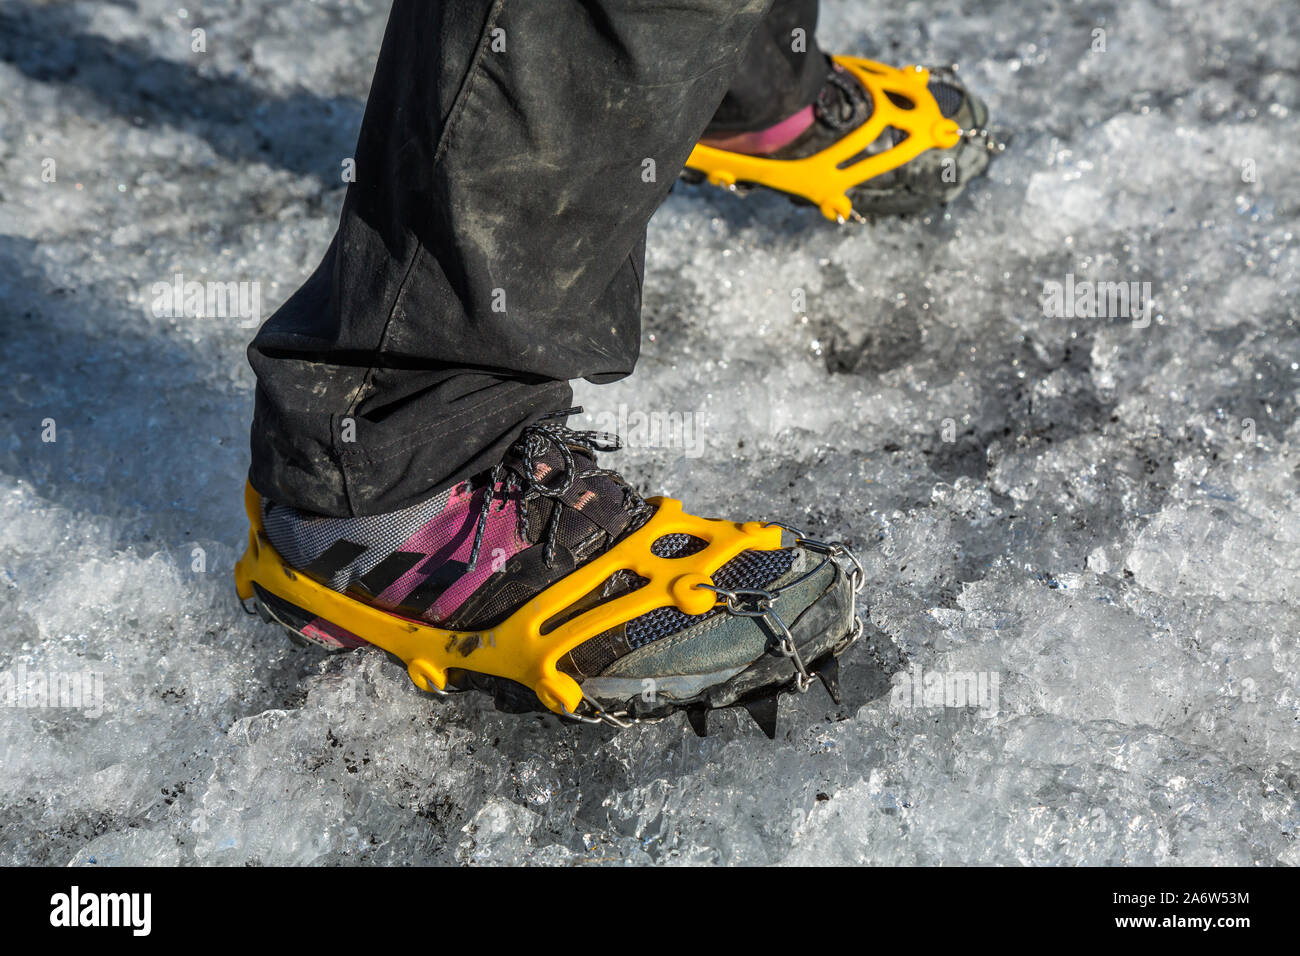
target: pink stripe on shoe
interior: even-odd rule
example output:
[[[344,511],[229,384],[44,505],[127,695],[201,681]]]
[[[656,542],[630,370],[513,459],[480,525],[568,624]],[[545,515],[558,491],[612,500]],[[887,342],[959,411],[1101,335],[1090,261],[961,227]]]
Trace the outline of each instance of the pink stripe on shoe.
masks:
[[[763,130],[703,138],[700,142],[704,145],[734,152],[755,155],[762,155],[774,152],[794,141],[814,123],[814,107],[810,105],[784,120]]]
[[[474,493],[465,482],[455,489],[443,513],[412,534],[397,550],[429,554],[429,558],[399,577],[374,600],[379,607],[395,608],[420,584],[450,559],[467,563],[471,552],[481,504],[486,488]],[[487,518],[477,567],[453,582],[424,614],[425,619],[437,623],[450,616],[494,573],[500,570],[504,563],[529,545],[517,535],[519,497],[498,486],[496,497]]]

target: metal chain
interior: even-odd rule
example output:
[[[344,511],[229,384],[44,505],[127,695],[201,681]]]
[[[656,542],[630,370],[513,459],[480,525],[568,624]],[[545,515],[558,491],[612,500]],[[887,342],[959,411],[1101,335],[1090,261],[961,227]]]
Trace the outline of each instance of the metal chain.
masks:
[[[1006,144],[996,139],[992,131],[983,127],[968,129],[959,129],[959,136],[968,141],[982,140],[987,150],[993,153],[1001,153],[1005,151]],[[932,78],[949,81],[953,84],[958,82],[957,76],[959,65],[955,62],[947,65],[931,67],[930,74]]]
[[[791,632],[773,606],[776,596],[791,585],[780,589],[775,593],[762,589],[728,589],[706,584],[699,584],[695,587],[712,591],[724,600],[725,607],[729,612],[739,616],[765,619],[779,634],[777,649],[782,655],[791,659],[796,669],[794,684],[798,692],[803,693],[811,686],[812,677],[803,661]]]
[[[999,154],[1005,151],[1006,144],[998,140],[990,130],[984,127],[978,127],[970,129],[958,129],[959,135],[968,142],[982,141],[985,148],[990,153]]]

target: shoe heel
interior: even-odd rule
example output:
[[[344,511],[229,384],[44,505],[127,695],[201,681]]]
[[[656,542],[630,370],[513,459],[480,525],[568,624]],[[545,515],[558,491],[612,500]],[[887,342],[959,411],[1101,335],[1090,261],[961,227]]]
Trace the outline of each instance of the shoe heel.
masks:
[[[369,642],[346,630],[268,592],[254,582],[253,586],[256,610],[265,622],[281,625],[290,639],[295,645],[319,648],[332,652],[342,652],[366,646]]]

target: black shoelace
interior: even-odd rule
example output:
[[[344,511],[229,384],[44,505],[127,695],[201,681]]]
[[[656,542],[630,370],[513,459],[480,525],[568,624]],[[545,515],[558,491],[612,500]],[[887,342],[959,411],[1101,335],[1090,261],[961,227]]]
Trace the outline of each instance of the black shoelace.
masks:
[[[536,423],[526,426],[512,450],[517,453],[518,465],[499,463],[491,470],[476,525],[475,535],[467,570],[472,571],[476,566],[488,518],[494,501],[498,503],[498,511],[504,509],[511,494],[520,493],[517,517],[520,538],[531,541],[528,504],[539,498],[550,499],[553,503],[545,532],[545,560],[548,568],[554,567],[560,520],[569,493],[575,482],[602,476],[613,479],[623,490],[622,507],[632,522],[649,515],[653,507],[631,489],[615,471],[596,467],[580,468],[574,449],[584,450],[594,463],[597,453],[617,451],[623,446],[616,435],[602,432],[573,430],[560,423],[545,421],[551,418],[564,418],[582,411],[581,406],[553,413]],[[551,450],[560,458],[560,467],[551,471],[546,482],[536,477],[544,455]]]

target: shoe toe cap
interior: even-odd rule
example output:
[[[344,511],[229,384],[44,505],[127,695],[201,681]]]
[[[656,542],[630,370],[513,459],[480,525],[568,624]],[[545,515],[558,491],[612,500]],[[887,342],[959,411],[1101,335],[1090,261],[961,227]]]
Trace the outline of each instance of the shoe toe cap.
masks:
[[[657,692],[676,701],[711,696],[716,707],[730,694],[722,689],[740,681],[746,689],[789,682],[794,673],[793,661],[779,651],[784,636],[781,623],[787,628],[805,665],[825,655],[848,635],[853,629],[854,597],[848,575],[825,555],[800,547],[791,568],[766,589],[775,595],[769,616],[752,616],[721,610],[702,616],[689,627],[631,652],[614,663],[590,683],[593,689],[629,680],[652,681]]]

